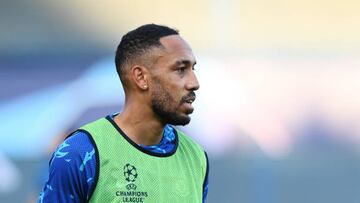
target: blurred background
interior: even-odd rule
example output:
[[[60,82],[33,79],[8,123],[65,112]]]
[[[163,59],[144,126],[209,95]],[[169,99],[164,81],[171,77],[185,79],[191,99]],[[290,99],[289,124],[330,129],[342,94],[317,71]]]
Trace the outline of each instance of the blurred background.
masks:
[[[181,34],[191,45],[198,61],[196,72],[201,85],[190,125],[181,128],[204,146],[210,157],[210,182],[207,202],[286,203],[360,203],[360,31],[360,2],[352,0],[230,0],[168,1],[160,0],[146,1],[142,0],[124,1],[119,0],[97,1],[39,1],[2,0],[0,6],[0,202],[34,202],[46,181],[48,162],[54,149],[67,134],[85,123],[121,110],[124,96],[114,65],[114,52],[122,36],[128,31],[146,23],[158,23],[179,29]]]

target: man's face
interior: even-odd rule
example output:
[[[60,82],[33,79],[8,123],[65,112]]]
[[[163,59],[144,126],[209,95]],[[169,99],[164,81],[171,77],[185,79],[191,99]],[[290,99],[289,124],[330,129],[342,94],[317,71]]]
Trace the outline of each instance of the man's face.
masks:
[[[165,47],[162,49],[157,49],[154,59],[154,64],[151,70],[151,104],[154,112],[164,123],[168,123],[174,125],[187,125],[190,121],[190,115],[194,110],[192,103],[195,99],[195,91],[199,88],[199,84],[195,75],[194,72],[195,59],[190,47],[179,35],[170,35],[160,39],[161,44]]]

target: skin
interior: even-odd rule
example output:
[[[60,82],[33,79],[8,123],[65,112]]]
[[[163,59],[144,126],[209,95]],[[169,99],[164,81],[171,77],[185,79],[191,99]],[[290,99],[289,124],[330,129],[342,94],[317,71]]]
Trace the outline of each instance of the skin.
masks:
[[[125,103],[123,111],[114,118],[115,122],[127,135],[131,140],[138,144],[147,145],[157,145],[161,140],[164,128],[166,124],[181,125],[186,125],[190,120],[190,115],[193,111],[191,98],[194,99],[194,91],[199,90],[199,84],[194,72],[195,58],[189,45],[178,35],[170,35],[159,39],[162,47],[151,49],[145,64],[142,60],[137,63],[133,63],[129,68],[126,75],[129,84],[125,91]],[[165,115],[171,115],[170,117]]]

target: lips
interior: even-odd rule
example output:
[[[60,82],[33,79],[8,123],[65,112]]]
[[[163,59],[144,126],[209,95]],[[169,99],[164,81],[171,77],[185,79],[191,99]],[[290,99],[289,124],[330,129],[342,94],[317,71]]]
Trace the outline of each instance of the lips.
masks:
[[[196,96],[194,92],[190,92],[188,95],[182,98],[182,103],[187,103],[191,105],[195,100],[196,98]]]
[[[185,110],[187,114],[191,114],[194,110],[193,106],[192,105],[193,101],[194,102],[196,98],[196,96],[194,92],[191,92],[190,94],[184,97],[183,96],[182,102],[185,107]]]
[[[185,101],[185,103],[187,103],[191,104],[195,101],[196,97],[192,97],[194,96],[187,98]]]

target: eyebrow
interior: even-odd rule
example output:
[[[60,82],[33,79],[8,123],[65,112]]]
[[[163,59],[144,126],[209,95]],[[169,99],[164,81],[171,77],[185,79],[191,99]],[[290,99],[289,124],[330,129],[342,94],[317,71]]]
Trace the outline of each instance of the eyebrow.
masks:
[[[192,61],[185,59],[181,60],[179,60],[174,63],[177,65],[183,65],[181,64],[187,65],[191,65],[192,63]],[[196,65],[196,61],[195,60],[192,66],[195,66]]]

